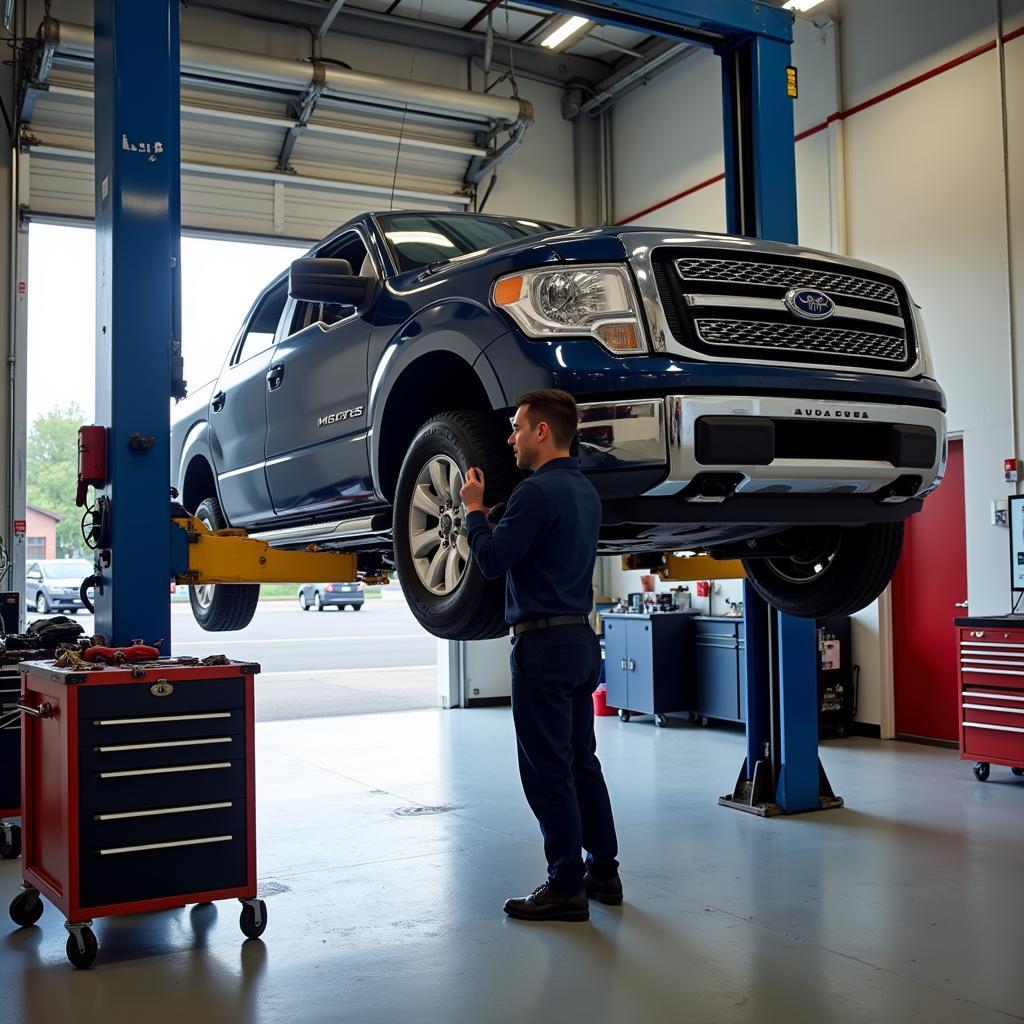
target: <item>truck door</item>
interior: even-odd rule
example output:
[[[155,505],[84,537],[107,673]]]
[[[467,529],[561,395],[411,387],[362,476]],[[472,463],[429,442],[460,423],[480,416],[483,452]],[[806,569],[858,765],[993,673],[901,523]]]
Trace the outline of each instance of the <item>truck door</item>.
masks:
[[[368,342],[377,296],[362,309],[290,301],[285,315],[289,322],[267,372],[268,387],[267,478],[275,511],[280,515],[336,510],[341,514],[363,508],[374,499],[367,444]],[[379,272],[359,232],[353,231],[331,241],[316,255],[349,260],[356,275],[379,277]]]
[[[232,526],[241,526],[272,518],[273,510],[265,474],[265,447],[267,432],[267,375],[274,349],[274,340],[287,298],[287,276],[272,285],[256,303],[217,382],[210,404],[209,417],[214,437],[213,454],[222,506]]]

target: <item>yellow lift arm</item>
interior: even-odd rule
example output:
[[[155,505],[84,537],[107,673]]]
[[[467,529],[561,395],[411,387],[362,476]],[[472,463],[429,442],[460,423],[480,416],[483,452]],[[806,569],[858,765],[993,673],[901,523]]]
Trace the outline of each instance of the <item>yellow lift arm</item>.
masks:
[[[249,538],[245,530],[227,529],[213,531],[193,516],[179,513],[172,515],[172,523],[183,535],[187,549],[179,547],[183,537],[172,534],[172,545],[180,551],[187,550],[187,557],[175,559],[175,583],[187,585],[250,583],[299,583],[324,581],[347,582],[359,579],[355,553],[320,550],[315,544],[299,551],[277,549],[262,541]],[[388,576],[365,576],[362,581],[373,585],[389,583]]]
[[[742,562],[738,560],[718,560],[706,555],[687,556],[667,552],[660,555],[630,555],[622,556],[622,566],[624,570],[644,570],[656,575],[663,581],[680,581],[742,579],[746,578]]]

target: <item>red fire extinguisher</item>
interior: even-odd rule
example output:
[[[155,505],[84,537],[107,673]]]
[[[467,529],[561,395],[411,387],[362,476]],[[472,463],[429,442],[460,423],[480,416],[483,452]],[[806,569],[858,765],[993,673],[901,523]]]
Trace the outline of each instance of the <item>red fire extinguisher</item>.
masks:
[[[89,486],[98,487],[103,486],[107,481],[107,432],[105,427],[96,425],[88,425],[79,427],[78,436],[78,479],[76,497],[76,506],[85,507],[87,500],[87,491]]]

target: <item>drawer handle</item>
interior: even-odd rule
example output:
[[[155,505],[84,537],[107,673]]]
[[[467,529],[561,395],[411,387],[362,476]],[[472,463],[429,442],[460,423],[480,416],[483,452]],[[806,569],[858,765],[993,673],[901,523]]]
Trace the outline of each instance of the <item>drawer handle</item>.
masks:
[[[159,723],[163,722],[194,721],[230,718],[231,712],[217,712],[215,713],[205,713],[158,716],[101,720],[94,720],[93,724],[97,726],[110,726]]]
[[[966,698],[995,699],[1024,702],[1024,696],[995,693],[988,693],[969,691],[964,691],[962,696]]]
[[[144,817],[194,812],[217,809],[229,809],[234,805],[231,801],[213,803],[134,811],[102,814],[94,815],[94,821],[120,820]]]
[[[1008,676],[1024,676],[1024,671],[1017,671],[1006,669],[993,669],[969,667],[965,666],[962,668],[963,674],[984,674]]]
[[[966,646],[987,647],[996,647],[1018,649],[1024,648],[1024,643],[998,642],[967,641]],[[962,642],[961,646],[965,646]]]
[[[997,706],[968,703],[962,705],[965,709],[982,710],[1013,714],[1024,715],[1024,709],[1013,708]]]
[[[990,724],[967,722],[962,723],[965,728],[973,728],[1013,733],[1020,734],[1024,734],[1024,728],[1013,727]]]
[[[41,719],[48,719],[52,717],[53,713],[53,709],[51,705],[47,703],[42,703],[34,707],[19,703],[16,706],[17,710],[27,715]]]
[[[140,750],[185,747],[215,744],[232,743],[233,739],[229,737],[219,737],[215,738],[207,738],[157,742],[133,744],[125,744],[96,747],[96,751],[101,753]]]
[[[145,769],[99,772],[99,779],[107,779],[149,775],[222,769],[227,769],[232,766],[230,762],[195,765],[190,765]]]
[[[961,666],[984,666],[996,668],[1007,667],[1024,667],[1024,661],[1019,660],[1007,661],[997,661],[976,657],[961,659]]]
[[[100,855],[110,855],[173,848],[228,842],[233,840],[232,834],[195,839],[175,841],[104,849],[98,851]]]

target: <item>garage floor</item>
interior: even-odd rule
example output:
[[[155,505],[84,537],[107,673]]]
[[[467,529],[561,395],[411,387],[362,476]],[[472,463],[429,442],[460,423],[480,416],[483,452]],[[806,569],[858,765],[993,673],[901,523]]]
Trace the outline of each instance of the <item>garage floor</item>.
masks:
[[[0,1020],[28,1022],[275,1022],[546,1022],[550,1021],[731,1022],[995,1022],[1024,1019],[1024,973],[1019,964],[1024,904],[1024,782],[997,768],[987,786],[975,783],[968,766],[947,750],[858,739],[825,745],[824,760],[846,809],[770,822],[716,807],[715,798],[730,787],[741,759],[741,733],[599,719],[599,745],[610,780],[621,836],[627,903],[621,908],[593,907],[589,924],[530,925],[506,919],[499,910],[505,896],[524,894],[543,878],[540,844],[516,779],[510,716],[506,708],[464,712],[421,711],[258,725],[261,871],[270,923],[263,941],[242,943],[236,903],[97,922],[101,954],[94,971],[77,973],[65,962],[62,918],[50,907],[37,927],[17,932],[0,922]],[[17,863],[0,863],[0,893],[15,893],[20,876]]]

